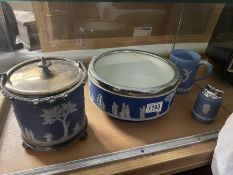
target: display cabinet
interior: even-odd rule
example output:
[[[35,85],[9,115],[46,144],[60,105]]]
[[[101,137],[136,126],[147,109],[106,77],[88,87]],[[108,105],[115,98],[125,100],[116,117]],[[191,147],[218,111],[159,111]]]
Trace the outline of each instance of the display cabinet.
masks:
[[[19,124],[16,119],[13,107],[7,99],[0,94],[0,174],[96,174],[173,174],[211,164],[212,158],[218,135],[226,120],[233,111],[232,94],[232,84],[223,77],[221,64],[204,52],[213,40],[217,42],[218,38],[226,35],[220,34],[216,36],[216,30],[220,28],[227,32],[227,37],[233,34],[228,24],[231,11],[227,11],[228,20],[223,20],[225,12],[231,5],[227,3],[193,2],[174,1],[170,2],[120,2],[114,1],[110,2],[46,1],[12,1],[7,3],[7,8],[3,8],[4,4],[1,3],[0,16],[0,30],[1,34],[0,51],[0,70],[1,76],[14,65],[26,60],[44,57],[63,57],[76,62],[83,61],[87,70],[91,59],[109,50],[126,49],[134,49],[146,51],[161,56],[165,60],[169,59],[170,52],[178,48],[192,50],[200,53],[203,60],[207,60],[214,66],[212,74],[207,79],[194,83],[192,90],[184,94],[176,94],[173,104],[169,112],[163,116],[152,120],[138,122],[124,121],[112,118],[95,106],[89,94],[88,78],[84,87],[85,109],[88,122],[87,129],[87,138],[79,140],[52,151],[37,151],[23,148]],[[192,108],[198,94],[208,83],[224,91],[223,102],[217,114],[216,120],[209,124],[203,124],[192,118]],[[199,68],[197,77],[207,70]],[[46,64],[40,64],[42,71],[46,72]],[[227,21],[222,29],[219,21]],[[10,30],[13,26],[17,26],[14,31]],[[58,83],[61,85],[66,78]],[[46,139],[51,141],[51,135]]]
[[[101,2],[82,3],[68,2],[33,2],[33,7],[39,31],[40,41],[44,51],[72,50],[77,49],[93,49],[111,47],[118,47],[136,45],[171,43],[174,39],[177,30],[179,18],[182,10],[182,3],[133,3]],[[185,4],[184,12],[185,14],[182,19],[181,28],[179,38],[180,42],[208,42],[209,39],[224,5],[220,4]]]

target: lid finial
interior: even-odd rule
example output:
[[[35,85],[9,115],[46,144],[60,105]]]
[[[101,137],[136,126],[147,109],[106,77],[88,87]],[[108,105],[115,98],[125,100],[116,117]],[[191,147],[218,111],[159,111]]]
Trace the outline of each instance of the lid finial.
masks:
[[[43,75],[47,76],[50,75],[51,72],[49,68],[52,64],[51,62],[47,60],[43,57],[41,57],[41,61],[42,62],[38,63],[38,67],[43,69],[42,70]]]

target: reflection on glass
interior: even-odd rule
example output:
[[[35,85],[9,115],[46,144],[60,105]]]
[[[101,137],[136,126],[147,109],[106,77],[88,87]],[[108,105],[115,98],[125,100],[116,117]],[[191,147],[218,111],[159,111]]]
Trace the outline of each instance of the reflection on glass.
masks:
[[[183,47],[205,50],[217,23],[225,4],[205,3],[184,3],[184,7],[182,12],[182,3],[160,3],[106,2],[69,2],[29,1],[16,1],[14,2],[8,2],[8,10],[13,15],[12,19],[15,18],[14,26],[16,26],[15,37],[15,44],[19,44],[17,48],[11,41],[16,54],[19,58],[36,57],[52,52],[55,56],[57,52],[64,51],[68,53],[62,55],[74,57],[76,52],[68,52],[71,51],[76,51],[88,49],[93,49],[112,48],[133,46],[134,48],[146,50],[167,56],[170,52],[175,38],[176,48]],[[9,32],[11,37],[13,32]],[[84,53],[85,57],[89,54]]]

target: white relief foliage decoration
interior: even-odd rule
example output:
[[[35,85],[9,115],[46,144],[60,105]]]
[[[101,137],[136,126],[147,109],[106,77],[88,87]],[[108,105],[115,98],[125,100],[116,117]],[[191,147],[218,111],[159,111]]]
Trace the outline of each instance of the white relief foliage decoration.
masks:
[[[52,124],[56,121],[60,121],[61,122],[64,129],[63,139],[64,137],[65,139],[68,135],[68,129],[70,124],[69,120],[67,123],[67,118],[69,114],[71,114],[76,111],[78,110],[76,104],[74,104],[69,101],[70,102],[64,103],[61,105],[53,107],[49,109],[43,109],[43,114],[39,115],[44,119],[44,123],[43,121],[42,125],[48,125]]]

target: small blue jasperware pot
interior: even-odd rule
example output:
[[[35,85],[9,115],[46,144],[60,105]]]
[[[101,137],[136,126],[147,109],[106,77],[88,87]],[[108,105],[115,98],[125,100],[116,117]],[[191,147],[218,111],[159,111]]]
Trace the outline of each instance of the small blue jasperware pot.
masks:
[[[97,57],[93,58],[89,66],[89,81],[90,95],[92,100],[99,108],[110,116],[118,119],[130,121],[142,121],[154,119],[164,115],[170,110],[175,96],[176,89],[178,85],[180,76],[179,71],[173,63],[158,56],[152,53],[136,50],[115,50],[113,51],[107,52]]]
[[[223,101],[223,91],[220,90],[210,85],[207,85],[198,95],[196,99],[193,107],[192,114],[193,118],[202,123],[209,123],[213,122],[216,118],[220,107]]]
[[[87,119],[85,114],[84,95],[84,86],[86,79],[86,71],[81,62],[77,63],[67,59],[57,58],[44,58],[40,59],[35,59],[26,61],[11,68],[7,73],[1,74],[1,92],[11,101],[18,124],[21,130],[21,134],[23,141],[23,146],[26,148],[30,148],[39,151],[44,151],[53,150],[58,147],[63,146],[73,141],[77,138],[82,138],[86,136],[85,130],[87,125]]]
[[[204,60],[201,60],[201,56],[197,53],[193,51],[189,50],[181,49],[177,49],[173,51],[172,51],[170,55],[170,60],[179,68],[181,76],[181,79],[178,87],[177,90],[178,93],[184,93],[189,92],[192,88],[194,82],[197,81],[202,80],[208,77],[212,72],[212,70],[213,66],[208,62]],[[197,78],[195,77],[198,69],[201,65],[204,65],[206,67],[207,71],[205,74],[200,77]]]

